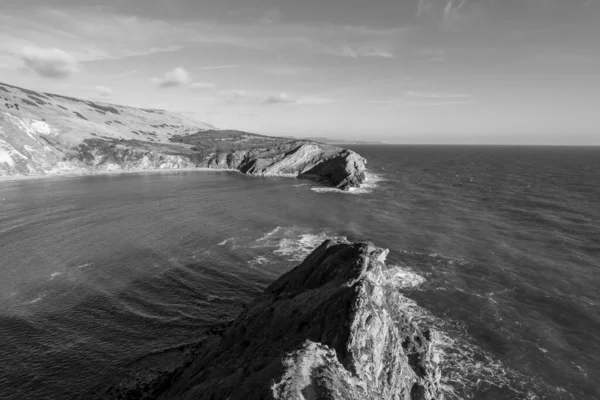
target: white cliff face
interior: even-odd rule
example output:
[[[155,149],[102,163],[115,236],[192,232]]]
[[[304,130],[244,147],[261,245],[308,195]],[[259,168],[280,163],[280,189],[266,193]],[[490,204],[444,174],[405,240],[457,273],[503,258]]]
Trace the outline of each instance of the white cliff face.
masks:
[[[99,103],[32,91],[0,83],[0,175],[40,175],[83,172],[88,173],[99,172],[133,168],[126,162],[110,162],[103,158],[97,162],[86,163],[77,158],[77,146],[88,140],[121,141],[141,141],[154,144],[169,143],[172,135],[194,133],[213,126],[188,119],[180,115],[159,110],[147,110]],[[143,169],[169,168],[185,164],[187,168],[190,164],[168,157],[157,164],[148,163],[139,167]]]
[[[36,142],[40,144],[38,135],[47,135],[58,136],[59,134],[58,130],[53,130],[50,125],[43,121],[39,121],[25,117],[21,118],[18,116],[5,112],[4,115],[6,121],[14,126],[18,130],[23,132]]]
[[[321,146],[314,144],[307,144],[302,146],[292,154],[279,160],[265,168],[261,173],[263,176],[284,175],[293,175],[295,176],[305,172],[321,162],[324,151]]]

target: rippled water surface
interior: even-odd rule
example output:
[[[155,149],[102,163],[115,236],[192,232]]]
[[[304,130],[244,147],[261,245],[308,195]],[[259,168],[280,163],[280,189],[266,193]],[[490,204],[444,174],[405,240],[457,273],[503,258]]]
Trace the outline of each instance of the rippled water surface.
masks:
[[[0,182],[0,399],[84,398],[138,357],[197,340],[206,326],[235,316],[241,305],[294,265],[327,237],[345,236],[352,240],[368,240],[391,250],[387,263],[398,267],[397,283],[414,318],[434,327],[436,348],[443,360],[446,392],[449,398],[506,399],[521,398],[600,399],[600,153],[600,149],[560,148],[366,146],[354,148],[369,160],[369,185],[349,193],[336,192],[309,181],[286,178],[253,178],[230,172],[180,172],[114,175]]]

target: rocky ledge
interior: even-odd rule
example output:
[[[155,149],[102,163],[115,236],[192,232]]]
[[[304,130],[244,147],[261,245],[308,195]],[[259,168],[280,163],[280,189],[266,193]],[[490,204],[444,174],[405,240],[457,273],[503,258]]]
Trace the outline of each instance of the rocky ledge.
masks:
[[[318,142],[261,135],[241,131],[219,130],[211,126],[165,110],[145,109],[79,99],[48,93],[43,93],[0,83],[0,176],[28,176],[70,174],[89,174],[116,171],[143,171],[163,169],[204,168],[237,170],[250,175],[271,176],[290,176],[314,179],[343,190],[359,186],[365,179],[365,160],[352,151]]]
[[[440,372],[431,344],[431,333],[427,327],[417,326],[403,308],[402,296],[393,284],[395,269],[384,264],[388,251],[366,243],[351,243],[344,240],[327,240],[298,266],[278,279],[244,309],[237,319],[219,334],[203,343],[195,352],[192,360],[158,385],[146,385],[145,391],[135,391],[137,398],[234,400],[238,399],[317,400],[358,399],[362,400],[443,399],[440,389]],[[121,391],[118,398],[133,398]]]

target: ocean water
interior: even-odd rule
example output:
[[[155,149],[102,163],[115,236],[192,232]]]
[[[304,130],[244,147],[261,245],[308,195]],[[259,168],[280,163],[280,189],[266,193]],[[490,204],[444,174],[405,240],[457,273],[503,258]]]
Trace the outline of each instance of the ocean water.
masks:
[[[245,303],[330,236],[369,241],[390,249],[389,261],[409,311],[416,320],[433,327],[435,348],[442,361],[445,391],[448,399],[600,399],[600,148],[511,147],[354,146],[369,162],[369,183],[363,188],[343,194],[313,182],[289,178],[253,178],[230,172],[173,172],[62,178],[0,182],[0,399],[54,399],[87,398],[137,358],[198,340],[207,326],[233,317]]]

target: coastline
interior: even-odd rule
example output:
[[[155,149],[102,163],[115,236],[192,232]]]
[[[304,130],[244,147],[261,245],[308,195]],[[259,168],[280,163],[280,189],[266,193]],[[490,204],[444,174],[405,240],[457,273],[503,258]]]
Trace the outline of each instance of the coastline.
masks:
[[[215,168],[200,167],[196,168],[170,168],[118,170],[102,171],[91,171],[49,174],[29,175],[8,175],[0,176],[0,184],[7,182],[25,181],[34,180],[44,180],[62,178],[74,178],[88,176],[103,176],[127,174],[142,174],[147,173],[152,174],[164,172],[170,173],[175,172],[232,172],[255,178],[272,178],[272,177],[301,179],[298,175],[290,174],[280,174],[270,173],[254,175],[255,174],[246,174],[237,169],[227,168]],[[362,193],[357,191],[363,190],[363,186],[372,180],[367,177],[360,188],[351,188],[349,192],[330,186],[316,187],[316,189],[322,189],[322,191],[327,191],[345,193]],[[309,179],[311,181],[317,183],[323,183],[317,180]],[[381,179],[375,178],[374,183]],[[373,172],[369,176],[376,176]]]
[[[154,173],[163,172],[186,172],[199,171],[230,172],[243,173],[236,169],[221,169],[200,167],[198,168],[173,168],[141,169],[121,170],[99,171],[72,172],[66,173],[30,175],[10,175],[0,176],[0,183],[5,182],[32,180],[37,180],[57,178],[73,178],[86,176],[109,175],[132,174]]]

